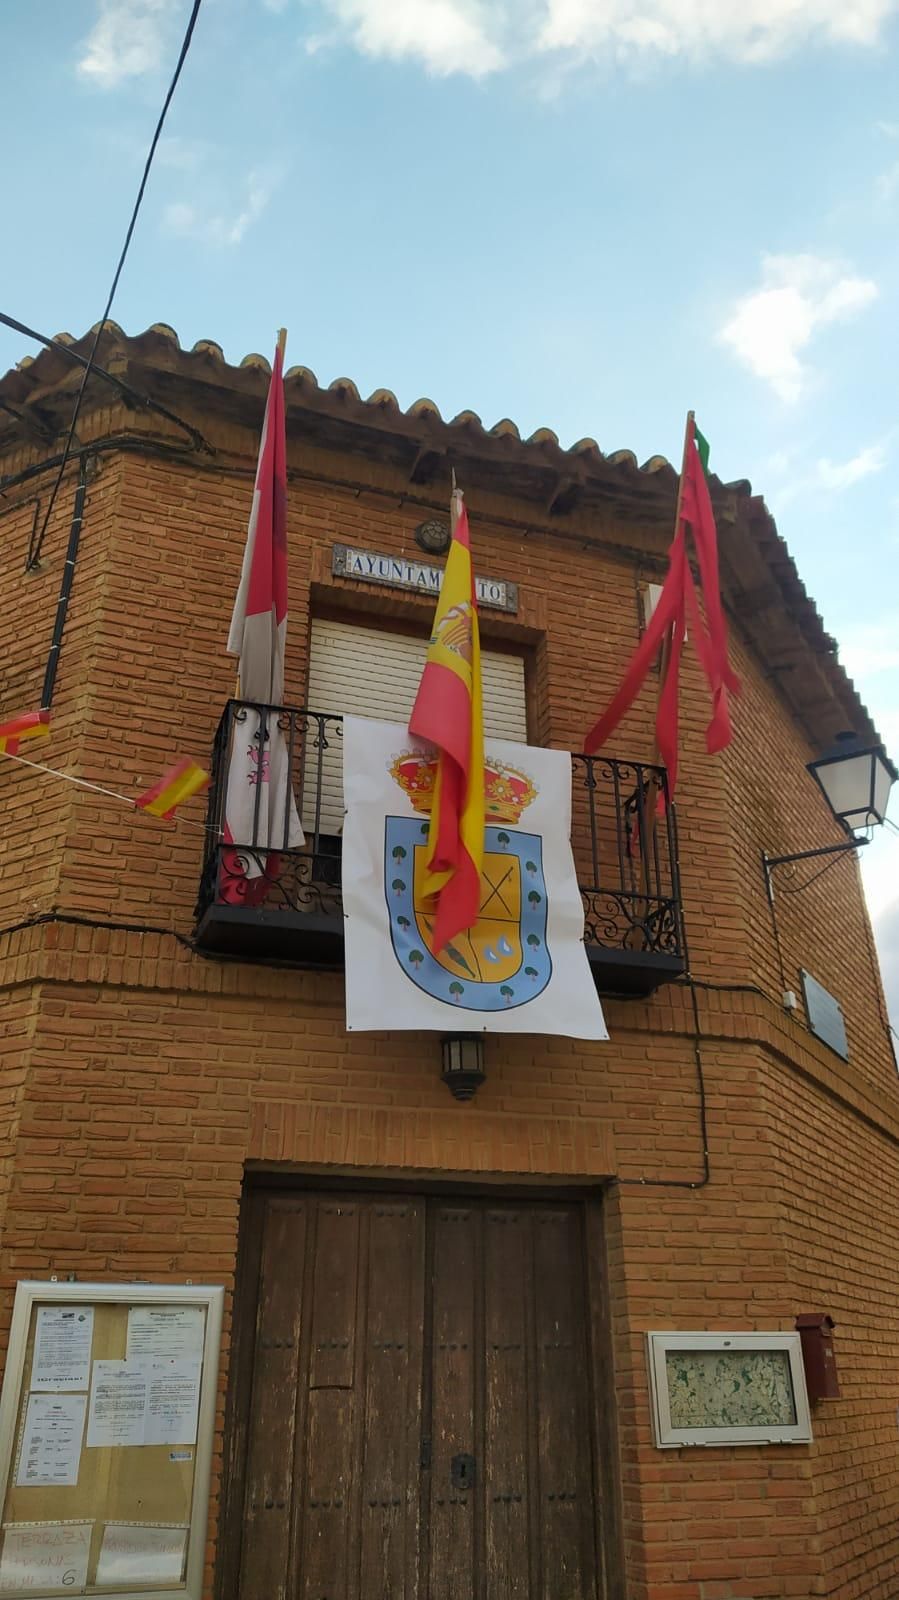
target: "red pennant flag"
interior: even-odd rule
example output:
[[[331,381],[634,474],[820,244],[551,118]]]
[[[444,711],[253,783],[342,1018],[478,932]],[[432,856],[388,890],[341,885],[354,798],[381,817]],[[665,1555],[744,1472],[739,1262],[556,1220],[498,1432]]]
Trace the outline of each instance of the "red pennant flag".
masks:
[[[587,735],[583,749],[590,755],[604,744],[633,704],[666,638],[670,646],[663,669],[656,719],[656,739],[659,759],[667,769],[671,795],[677,780],[679,745],[679,674],[688,626],[712,695],[712,713],[706,736],[707,751],[714,754],[726,747],[732,736],[727,694],[740,692],[740,684],[729,663],[726,623],[721,600],[716,526],[705,471],[709,448],[690,414],[687,425],[675,535],[669,554],[669,569],[656,608],[611,703]],[[701,612],[688,556],[687,529],[691,530],[702,583],[705,615]]]

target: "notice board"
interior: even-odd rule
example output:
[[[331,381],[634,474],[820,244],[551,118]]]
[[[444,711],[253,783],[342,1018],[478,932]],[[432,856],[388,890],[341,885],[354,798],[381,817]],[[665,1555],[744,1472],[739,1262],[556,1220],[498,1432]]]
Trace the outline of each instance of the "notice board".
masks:
[[[200,1600],[224,1290],[214,1287],[26,1282],[18,1284],[0,1410],[0,1596],[84,1594],[126,1600],[138,1595]]]

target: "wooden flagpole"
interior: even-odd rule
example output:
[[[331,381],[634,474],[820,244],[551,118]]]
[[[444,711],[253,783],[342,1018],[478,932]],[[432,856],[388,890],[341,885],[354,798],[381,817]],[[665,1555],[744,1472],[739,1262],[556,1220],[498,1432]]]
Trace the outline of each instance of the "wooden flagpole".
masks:
[[[654,855],[658,805],[661,789],[657,773],[653,771],[647,785],[645,803],[648,808],[648,821],[644,830],[645,848],[641,848],[643,893],[648,905],[652,885],[650,857]],[[674,524],[674,537],[676,538],[680,527],[685,477],[687,469],[688,453],[695,414],[691,409],[687,414]],[[659,682],[656,705],[656,723],[666,679],[670,664],[674,625],[673,621],[666,631],[661,646],[659,670]],[[656,730],[653,753],[653,765],[656,769],[661,763],[661,752]]]
[[[674,537],[676,538],[680,527],[685,477],[687,468],[688,452],[692,428],[695,421],[695,413],[690,409],[686,418],[681,469],[679,480],[674,526]],[[674,623],[672,622],[665,634],[661,648],[659,682],[657,705],[658,710],[670,660]],[[654,746],[654,763],[657,767],[662,760],[657,734]]]
[[[277,350],[281,356],[283,373],[283,363],[286,347],[287,332],[286,328],[279,328],[277,336]],[[235,685],[234,698],[240,700],[240,676],[239,671],[236,675]]]

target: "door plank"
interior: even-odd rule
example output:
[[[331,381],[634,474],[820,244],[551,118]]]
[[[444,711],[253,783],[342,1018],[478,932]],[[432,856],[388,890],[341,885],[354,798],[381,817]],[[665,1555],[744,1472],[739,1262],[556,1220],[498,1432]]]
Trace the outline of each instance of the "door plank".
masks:
[[[349,1537],[357,1473],[353,1470],[359,1455],[359,1428],[356,1320],[360,1288],[360,1214],[365,1203],[359,1196],[334,1194],[315,1197],[314,1262],[309,1313],[309,1351],[305,1405],[306,1421],[296,1533],[295,1568],[298,1578],[295,1588],[300,1600],[356,1600]]]
[[[416,1600],[418,1589],[419,1505],[424,1235],[424,1210],[420,1201],[375,1201],[369,1209],[368,1290],[364,1343],[365,1361],[359,1600]]]
[[[572,1208],[535,1208],[533,1222],[538,1439],[542,1575],[537,1595],[543,1600],[597,1600],[592,1513],[594,1492],[589,1434],[589,1387],[587,1381],[587,1352],[582,1301],[583,1268],[579,1213]]]
[[[354,1382],[357,1290],[359,1261],[359,1229],[360,1201],[357,1196],[319,1198],[316,1214],[315,1268],[313,1283],[312,1330],[309,1388],[352,1387]]]
[[[531,1589],[529,1534],[530,1501],[528,1475],[527,1293],[529,1273],[530,1231],[527,1207],[489,1207],[484,1221],[484,1291],[485,1387],[482,1496],[484,1509],[486,1566],[485,1589],[487,1600],[529,1600]]]
[[[428,1503],[429,1527],[429,1565],[428,1600],[472,1600],[480,1588],[475,1559],[475,1492],[452,1484],[452,1462],[458,1455],[476,1456],[474,1376],[475,1300],[478,1212],[474,1206],[437,1203],[432,1210],[432,1240],[433,1262],[431,1447],[432,1457]]]
[[[286,1600],[293,1484],[292,1473],[300,1337],[301,1301],[299,1287],[302,1282],[307,1230],[307,1203],[272,1199],[265,1209],[252,1400],[248,1433],[248,1457],[244,1509],[245,1526],[241,1565],[240,1594],[243,1600],[257,1600],[261,1594],[279,1600]]]
[[[610,1306],[607,1290],[608,1267],[600,1203],[589,1200],[584,1209],[587,1328],[590,1351],[591,1405],[594,1480],[595,1541],[599,1590],[604,1600],[625,1600],[622,1527],[623,1521],[622,1487],[615,1406],[615,1384]]]
[[[317,1388],[309,1391],[306,1443],[306,1469],[300,1535],[298,1595],[304,1600],[349,1600],[350,1556],[348,1534],[353,1465],[355,1393],[346,1387]]]

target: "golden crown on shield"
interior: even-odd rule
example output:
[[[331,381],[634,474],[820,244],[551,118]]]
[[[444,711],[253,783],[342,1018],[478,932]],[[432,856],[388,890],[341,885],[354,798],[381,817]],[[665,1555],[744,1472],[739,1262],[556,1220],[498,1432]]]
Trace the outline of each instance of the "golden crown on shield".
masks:
[[[516,769],[495,761],[486,761],[484,771],[485,799],[485,817],[487,821],[516,824],[524,810],[536,797],[538,792],[530,777]],[[431,813],[437,768],[437,756],[408,751],[396,757],[390,767],[390,775],[406,793],[416,811],[426,815]]]

